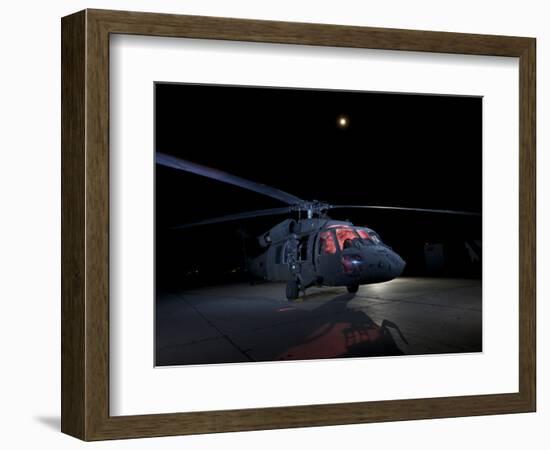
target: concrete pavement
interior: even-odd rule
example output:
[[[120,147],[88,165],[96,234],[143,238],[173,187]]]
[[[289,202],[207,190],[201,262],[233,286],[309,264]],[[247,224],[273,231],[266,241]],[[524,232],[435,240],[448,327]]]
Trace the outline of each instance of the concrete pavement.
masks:
[[[285,299],[285,285],[281,283],[268,283],[255,285],[241,284],[203,288],[171,293],[159,293],[156,305],[156,365],[176,365],[346,357],[361,357],[473,352],[482,351],[482,311],[481,280],[424,278],[399,278],[386,283],[362,286],[357,294],[348,294],[345,288],[310,288],[305,297],[290,303]]]

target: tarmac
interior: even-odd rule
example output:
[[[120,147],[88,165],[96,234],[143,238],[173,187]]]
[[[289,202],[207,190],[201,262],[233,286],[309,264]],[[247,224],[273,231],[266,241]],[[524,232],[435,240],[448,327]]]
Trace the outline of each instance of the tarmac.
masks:
[[[345,288],[310,288],[305,296],[291,303],[285,299],[285,283],[237,284],[158,294],[156,306],[156,366],[244,362],[409,355],[482,352],[482,297],[481,280],[403,277],[384,283],[361,286],[357,294],[349,294]]]

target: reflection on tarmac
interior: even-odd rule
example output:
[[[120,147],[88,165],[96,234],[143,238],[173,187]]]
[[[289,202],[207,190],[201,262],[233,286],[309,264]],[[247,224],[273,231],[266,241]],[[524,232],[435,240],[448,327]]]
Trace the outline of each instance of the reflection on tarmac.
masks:
[[[386,328],[387,320],[379,327],[364,311],[349,309],[347,303],[355,297],[351,294],[346,294],[338,297],[315,309],[312,313],[321,313],[320,326],[304,338],[275,358],[277,360],[293,360],[314,359],[359,356],[378,356],[399,355],[403,353],[395,343],[391,334]],[[332,314],[328,315],[322,314],[322,308],[330,307]]]
[[[284,296],[284,284],[270,283],[252,286],[244,284],[212,287],[158,295],[156,307],[156,365],[174,365],[332,358],[386,356],[481,351],[481,280],[467,280],[414,278],[400,278],[390,282],[377,285],[362,286],[357,294],[348,294],[344,288],[328,288],[312,289],[306,297],[295,302],[287,302]]]

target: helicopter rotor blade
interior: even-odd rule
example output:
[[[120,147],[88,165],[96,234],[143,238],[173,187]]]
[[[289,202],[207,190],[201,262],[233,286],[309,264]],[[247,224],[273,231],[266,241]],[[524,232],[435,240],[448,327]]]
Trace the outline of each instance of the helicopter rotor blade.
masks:
[[[370,209],[389,210],[406,211],[421,212],[432,213],[451,214],[455,215],[476,216],[481,216],[481,213],[466,211],[451,210],[437,209],[415,208],[407,207],[383,206],[379,205],[331,205],[328,209]]]
[[[188,228],[202,225],[206,225],[225,222],[256,217],[275,215],[287,214],[291,212],[291,208],[287,207],[283,207],[279,208],[275,208],[260,210],[239,213],[217,217],[172,227],[172,229],[184,229]]]
[[[192,173],[233,185],[271,197],[290,205],[298,204],[304,202],[300,198],[275,188],[248,180],[219,170],[175,157],[164,153],[156,152],[156,163],[168,167]]]

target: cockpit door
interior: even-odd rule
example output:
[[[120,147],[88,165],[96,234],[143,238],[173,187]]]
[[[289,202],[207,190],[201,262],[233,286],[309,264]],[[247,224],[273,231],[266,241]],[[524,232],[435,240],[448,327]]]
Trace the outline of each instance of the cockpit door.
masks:
[[[317,271],[317,275],[322,284],[329,285],[334,285],[342,271],[341,258],[341,253],[337,242],[335,233],[333,229],[320,231],[318,234],[315,252],[315,262]]]

